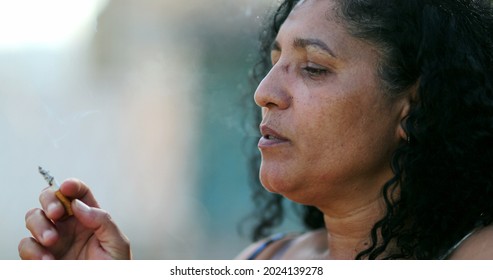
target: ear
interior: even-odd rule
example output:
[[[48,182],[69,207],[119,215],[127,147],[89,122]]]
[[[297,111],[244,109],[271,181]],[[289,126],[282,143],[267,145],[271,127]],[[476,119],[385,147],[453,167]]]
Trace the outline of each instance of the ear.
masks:
[[[399,117],[400,123],[399,121],[399,125],[397,129],[398,137],[407,142],[409,141],[408,138],[408,134],[405,128],[406,121],[414,104],[416,103],[418,87],[418,82],[417,82],[409,89],[408,89],[402,98],[401,102],[401,109]]]
[[[408,141],[408,136],[405,127],[406,120],[409,114],[411,106],[411,103],[409,102],[405,102],[405,104],[403,104],[401,112],[399,118],[400,121],[398,126],[397,131],[399,138],[400,138],[405,141]]]

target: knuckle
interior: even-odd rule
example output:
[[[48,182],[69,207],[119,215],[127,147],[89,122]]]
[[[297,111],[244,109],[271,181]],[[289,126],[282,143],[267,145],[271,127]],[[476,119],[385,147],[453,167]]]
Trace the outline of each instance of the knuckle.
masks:
[[[53,195],[53,191],[51,187],[46,187],[46,188],[42,190],[38,198],[39,202],[42,204],[47,200],[50,194]]]
[[[26,242],[27,238],[24,238],[19,242],[18,247],[19,256],[22,258],[22,254],[24,246]]]
[[[110,222],[112,222],[112,218],[110,214],[110,213],[105,210],[101,210],[101,216],[102,220]]]
[[[28,210],[25,215],[25,219],[26,223],[31,219],[37,214],[41,212],[42,210],[38,208],[35,208]]]
[[[35,246],[36,242],[32,237],[30,238],[25,238],[21,240],[18,246],[18,253],[20,258],[24,260],[33,259],[33,247]]]

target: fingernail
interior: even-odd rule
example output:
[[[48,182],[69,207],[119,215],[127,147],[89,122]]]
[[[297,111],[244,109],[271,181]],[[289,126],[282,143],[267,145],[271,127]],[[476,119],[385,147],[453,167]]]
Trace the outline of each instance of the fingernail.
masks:
[[[56,236],[56,233],[51,230],[47,230],[43,232],[42,237],[41,237],[44,243],[47,243]]]
[[[57,204],[55,203],[50,203],[47,207],[47,212],[50,217],[51,217],[51,216],[54,212],[57,207]]]
[[[42,260],[54,260],[54,258],[50,255],[43,255],[42,258]]]
[[[75,199],[75,206],[80,210],[84,212],[89,212],[91,210],[89,206],[88,206],[84,203],[77,199]]]

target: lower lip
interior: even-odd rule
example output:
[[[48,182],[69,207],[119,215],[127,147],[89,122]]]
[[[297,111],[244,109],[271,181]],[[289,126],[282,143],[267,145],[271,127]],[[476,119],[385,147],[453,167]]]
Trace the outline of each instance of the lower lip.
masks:
[[[268,139],[264,137],[261,137],[258,143],[258,148],[261,149],[269,148],[278,146],[283,144],[287,144],[288,142],[288,140],[278,139]]]

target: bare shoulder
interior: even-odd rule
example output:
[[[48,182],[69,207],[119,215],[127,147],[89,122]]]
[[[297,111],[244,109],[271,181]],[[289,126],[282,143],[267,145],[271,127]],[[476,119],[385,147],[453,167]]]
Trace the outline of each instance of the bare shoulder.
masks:
[[[299,236],[291,242],[290,247],[286,251],[283,256],[284,259],[314,260],[319,259],[325,259],[327,251],[327,233],[324,227],[320,229],[314,230],[305,233]]]
[[[480,229],[475,232],[466,239],[452,254],[449,259],[460,260],[493,260],[493,224],[488,226]]]

